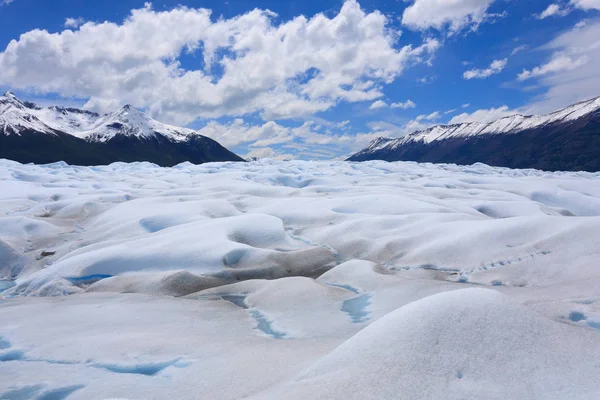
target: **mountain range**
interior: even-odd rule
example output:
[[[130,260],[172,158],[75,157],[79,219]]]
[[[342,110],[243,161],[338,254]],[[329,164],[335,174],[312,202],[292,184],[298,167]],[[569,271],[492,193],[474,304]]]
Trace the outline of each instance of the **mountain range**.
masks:
[[[532,168],[551,171],[600,171],[600,97],[575,104],[547,115],[513,115],[488,123],[472,122],[448,125],[439,125],[398,138],[379,138],[370,143],[368,147],[350,157],[349,161],[383,160],[388,161],[410,161],[440,163],[470,164],[481,162],[489,165],[513,168]]]
[[[197,164],[218,161],[245,161],[215,141],[192,130],[160,123],[128,104],[115,112],[102,115],[90,111],[56,106],[41,107],[33,103],[19,100],[14,94],[8,92],[0,97],[0,157],[21,162],[41,164],[62,161],[75,165],[100,165],[120,161],[124,162],[147,161],[163,166],[171,166],[187,161]],[[370,143],[368,147],[350,157],[348,161],[364,161],[373,160],[468,164],[480,162],[495,166],[514,168],[531,168],[553,171],[600,171],[600,97],[575,104],[547,115],[512,115],[489,123],[473,122],[434,126],[425,130],[417,131],[400,138],[379,138]]]
[[[48,163],[62,161],[76,165],[100,165],[120,161],[124,162],[147,161],[163,166],[171,166],[187,161],[197,164],[218,161],[245,161],[215,141],[190,129],[167,125],[154,120],[138,109],[128,105],[115,112],[102,115],[84,110],[54,106],[50,107],[41,107],[33,103],[21,101],[12,92],[8,92],[0,98],[0,158],[10,159],[24,163]]]

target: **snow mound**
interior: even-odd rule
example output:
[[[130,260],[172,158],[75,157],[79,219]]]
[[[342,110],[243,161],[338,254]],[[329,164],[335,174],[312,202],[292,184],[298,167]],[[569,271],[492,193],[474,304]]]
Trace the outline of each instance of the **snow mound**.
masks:
[[[98,277],[106,278],[131,272],[154,272],[183,270],[193,273],[212,276],[226,283],[255,278],[266,278],[271,279],[297,275],[316,276],[334,265],[335,259],[334,254],[326,248],[307,245],[290,237],[285,231],[280,219],[266,215],[254,214],[245,214],[240,216],[201,220],[163,229],[151,235],[136,237],[124,242],[111,242],[87,246],[70,253],[47,268],[19,282],[10,292],[17,294],[35,295],[40,289],[55,280],[62,283],[64,279],[82,283]],[[150,280],[154,279],[151,275],[147,275]],[[148,285],[140,282],[141,286]],[[138,273],[137,277],[143,279]]]
[[[380,319],[351,338],[289,383],[253,398],[278,398],[295,399],[316,398],[339,399],[384,399],[391,398],[416,399],[594,399],[600,396],[598,381],[600,374],[600,336],[550,321],[521,307],[502,294],[486,289],[465,289],[431,296],[405,306]]]
[[[182,164],[170,169],[147,163],[116,164],[82,168],[61,163],[28,166],[0,159],[0,398],[68,395],[69,400],[97,398],[161,399],[174,397],[185,399],[295,398],[352,399],[599,399],[600,297],[598,291],[600,248],[600,174],[513,170],[479,165],[465,166],[406,163],[284,162],[265,160],[249,163]]]
[[[3,217],[0,226],[0,280],[4,279],[11,280],[23,273],[36,271],[44,262],[43,258],[52,254],[52,251],[44,250],[46,246],[51,244],[56,236],[62,232],[61,229],[45,221],[41,221],[25,217]],[[36,252],[31,249],[41,249]]]
[[[204,276],[200,276],[184,271],[166,271],[168,272],[145,273],[128,273],[117,276],[105,276],[99,275],[92,281],[86,291],[93,292],[139,293],[157,295],[175,296],[176,297],[183,296],[206,289],[226,284],[226,281],[217,277]]]

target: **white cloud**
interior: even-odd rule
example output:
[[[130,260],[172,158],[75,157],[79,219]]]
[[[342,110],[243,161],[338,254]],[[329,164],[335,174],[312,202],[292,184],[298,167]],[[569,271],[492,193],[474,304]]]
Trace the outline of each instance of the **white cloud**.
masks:
[[[416,80],[420,84],[425,85],[433,83],[437,78],[436,76],[425,76]]]
[[[131,15],[121,23],[106,22],[100,23],[88,22],[75,31],[69,30],[53,33],[42,30],[32,30],[11,41],[0,55],[0,83],[18,89],[43,93],[54,92],[66,97],[90,98],[85,107],[106,112],[125,102],[145,109],[156,119],[179,124],[187,124],[198,118],[213,118],[258,113],[265,120],[300,117],[327,110],[340,102],[374,101],[382,96],[382,87],[392,82],[408,67],[417,63],[428,62],[440,46],[439,40],[428,39],[418,46],[398,46],[400,33],[391,26],[387,17],[378,11],[366,13],[355,0],[347,0],[337,14],[332,17],[318,14],[310,18],[300,16],[280,23],[273,12],[257,9],[229,19],[211,20],[211,10],[180,7],[165,11],[154,11],[148,3],[143,9],[132,10]],[[203,64],[193,70],[184,69],[178,59],[185,52],[194,53]]]
[[[589,99],[599,95],[600,85],[600,27],[600,19],[590,20],[584,27],[576,27],[571,30],[559,35],[540,49],[550,52],[550,59],[534,69],[525,71],[520,76],[522,80],[536,77],[536,84],[546,89],[544,93],[533,100],[526,108],[526,113],[544,113],[551,112],[579,101]]]
[[[367,125],[371,130],[370,134],[373,140],[379,137],[398,138],[417,130],[423,129],[429,126],[429,124],[419,122],[412,120],[407,123],[403,125],[397,125],[389,122],[383,121],[374,121],[367,124]]]
[[[589,61],[589,59],[586,55],[582,55],[575,57],[566,54],[556,53],[550,61],[542,65],[536,67],[531,70],[523,70],[518,76],[518,81],[524,81],[528,79],[542,76],[553,73],[564,71],[569,71],[577,68],[583,65]]]
[[[273,121],[266,122],[262,125],[251,125],[247,123],[242,119],[238,118],[228,123],[223,124],[213,120],[208,122],[207,125],[198,131],[201,135],[207,136],[216,140],[223,145],[227,147],[231,147],[243,144],[253,143],[260,147],[283,143],[293,140],[288,128],[280,125]]]
[[[427,115],[420,115],[416,117],[416,121],[420,122],[421,121],[433,121],[437,120],[441,118],[440,112],[438,110]]]
[[[404,102],[398,102],[390,104],[390,108],[410,109],[416,107],[416,105],[416,104],[410,99]]]
[[[342,121],[336,124],[336,127],[340,129],[348,129],[350,126],[351,121],[349,120],[344,120],[346,121]]]
[[[341,153],[345,154],[360,150],[376,137],[373,133],[343,134],[335,134],[322,125],[310,120],[296,127],[286,127],[272,121],[257,125],[251,124],[239,118],[225,124],[214,120],[209,121],[206,126],[198,130],[198,133],[216,140],[227,147],[246,146],[250,149],[246,157],[273,158],[291,159],[290,154],[280,154],[279,150],[283,148],[301,149],[303,156],[319,158],[324,158],[319,156],[320,152],[332,153],[330,158]],[[350,122],[345,121],[334,126],[346,127]],[[264,150],[268,148],[274,151]]]
[[[550,17],[554,17],[558,16],[562,17],[567,15],[571,13],[574,9],[580,9],[585,11],[596,10],[600,10],[600,0],[570,0],[567,4],[554,3],[550,4],[544,11],[539,14],[533,15],[539,19],[544,19]]]
[[[571,0],[570,3],[572,6],[585,10],[590,10],[594,9],[596,10],[600,10],[600,0]]]
[[[529,47],[526,45],[520,45],[513,49],[513,51],[511,53],[512,57],[513,56],[519,53],[528,49]]]
[[[455,33],[467,27],[475,29],[491,15],[486,12],[495,0],[415,0],[414,4],[406,8],[402,17],[402,23],[410,28],[418,30],[425,30],[431,28],[441,30],[448,26],[450,33]]]
[[[384,121],[376,121],[368,123],[367,125],[372,131],[370,135],[374,138],[381,137],[399,138],[416,131],[421,131],[437,124],[437,121],[442,117],[438,111],[425,115],[420,115],[414,119],[402,125],[398,125]]]
[[[452,118],[449,122],[449,124],[459,124],[469,122],[478,122],[487,123],[492,122],[507,116],[513,115],[517,113],[515,110],[511,110],[508,106],[505,105],[497,108],[483,109],[477,110],[472,113],[463,113]]]
[[[15,0],[3,0],[0,2],[0,6],[8,5],[12,3]]]
[[[471,106],[471,104],[469,103],[464,103],[466,104],[462,104],[461,108],[467,108]]]
[[[73,28],[75,29],[79,27],[85,23],[84,19],[80,17],[76,18],[66,18],[64,23],[64,27],[69,28]]]
[[[389,104],[382,100],[378,100],[371,104],[369,108],[370,110],[374,110],[382,108],[387,108],[387,107],[391,108],[400,109],[409,109],[414,108],[417,106],[416,105],[412,100],[408,100],[404,102],[396,102]]]
[[[484,79],[492,75],[500,73],[506,66],[508,62],[507,58],[500,60],[494,60],[489,67],[485,69],[475,69],[469,70],[464,72],[463,78],[468,80],[475,79]]]
[[[369,109],[372,110],[374,110],[382,108],[385,108],[389,105],[385,102],[386,101],[378,100],[376,101],[370,105]]]
[[[440,123],[439,121],[442,117],[442,113],[436,111],[429,114],[418,115],[416,118],[401,125],[392,123],[385,121],[373,121],[366,124],[371,130],[367,137],[374,139],[380,137],[399,138],[414,132],[427,129]],[[456,111],[450,109],[447,113]]]
[[[559,4],[553,3],[548,6],[545,10],[538,15],[534,16],[539,19],[543,19],[554,16],[564,16],[570,13],[570,9],[566,8],[564,8]]]
[[[445,115],[451,114],[457,111],[457,109],[451,109],[444,112]]]

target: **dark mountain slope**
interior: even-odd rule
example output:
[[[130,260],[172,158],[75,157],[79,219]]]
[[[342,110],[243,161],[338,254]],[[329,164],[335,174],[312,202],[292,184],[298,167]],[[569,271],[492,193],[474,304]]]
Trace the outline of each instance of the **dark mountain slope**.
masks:
[[[62,161],[75,165],[101,165],[119,161],[123,162],[146,161],[163,166],[172,166],[186,161],[197,164],[208,162],[233,161],[245,161],[210,138],[200,135],[189,129],[165,125],[148,117],[142,112],[128,105],[115,113],[100,115],[82,110],[57,107],[42,108],[33,104],[19,101],[11,92],[0,97],[0,157],[26,163],[48,163]]]
[[[546,123],[534,124],[525,124],[525,129],[512,129],[470,134],[468,130],[469,126],[464,127],[446,126],[435,127],[427,131],[417,132],[400,139],[379,139],[373,142],[365,149],[349,158],[350,161],[384,160],[389,161],[410,161],[440,163],[470,164],[481,162],[489,165],[513,168],[532,168],[553,171],[561,170],[570,171],[600,171],[600,110],[596,109],[575,118],[557,119]],[[432,139],[429,132],[435,132],[436,137]],[[460,134],[453,134],[457,129],[461,129]]]

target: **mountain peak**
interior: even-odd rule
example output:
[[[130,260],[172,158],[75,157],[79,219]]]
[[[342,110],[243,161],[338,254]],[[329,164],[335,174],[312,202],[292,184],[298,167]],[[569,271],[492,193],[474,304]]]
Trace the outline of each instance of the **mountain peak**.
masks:
[[[119,118],[124,118],[137,120],[138,122],[145,121],[149,119],[147,115],[142,111],[135,107],[130,104],[126,104],[117,111],[114,115]]]
[[[23,103],[18,99],[14,93],[10,91],[6,91],[2,97],[12,102],[15,102],[21,104]]]
[[[141,110],[130,104],[125,104],[125,105],[121,107],[121,109],[117,112],[122,113],[130,113],[143,114],[145,115],[144,111]]]

